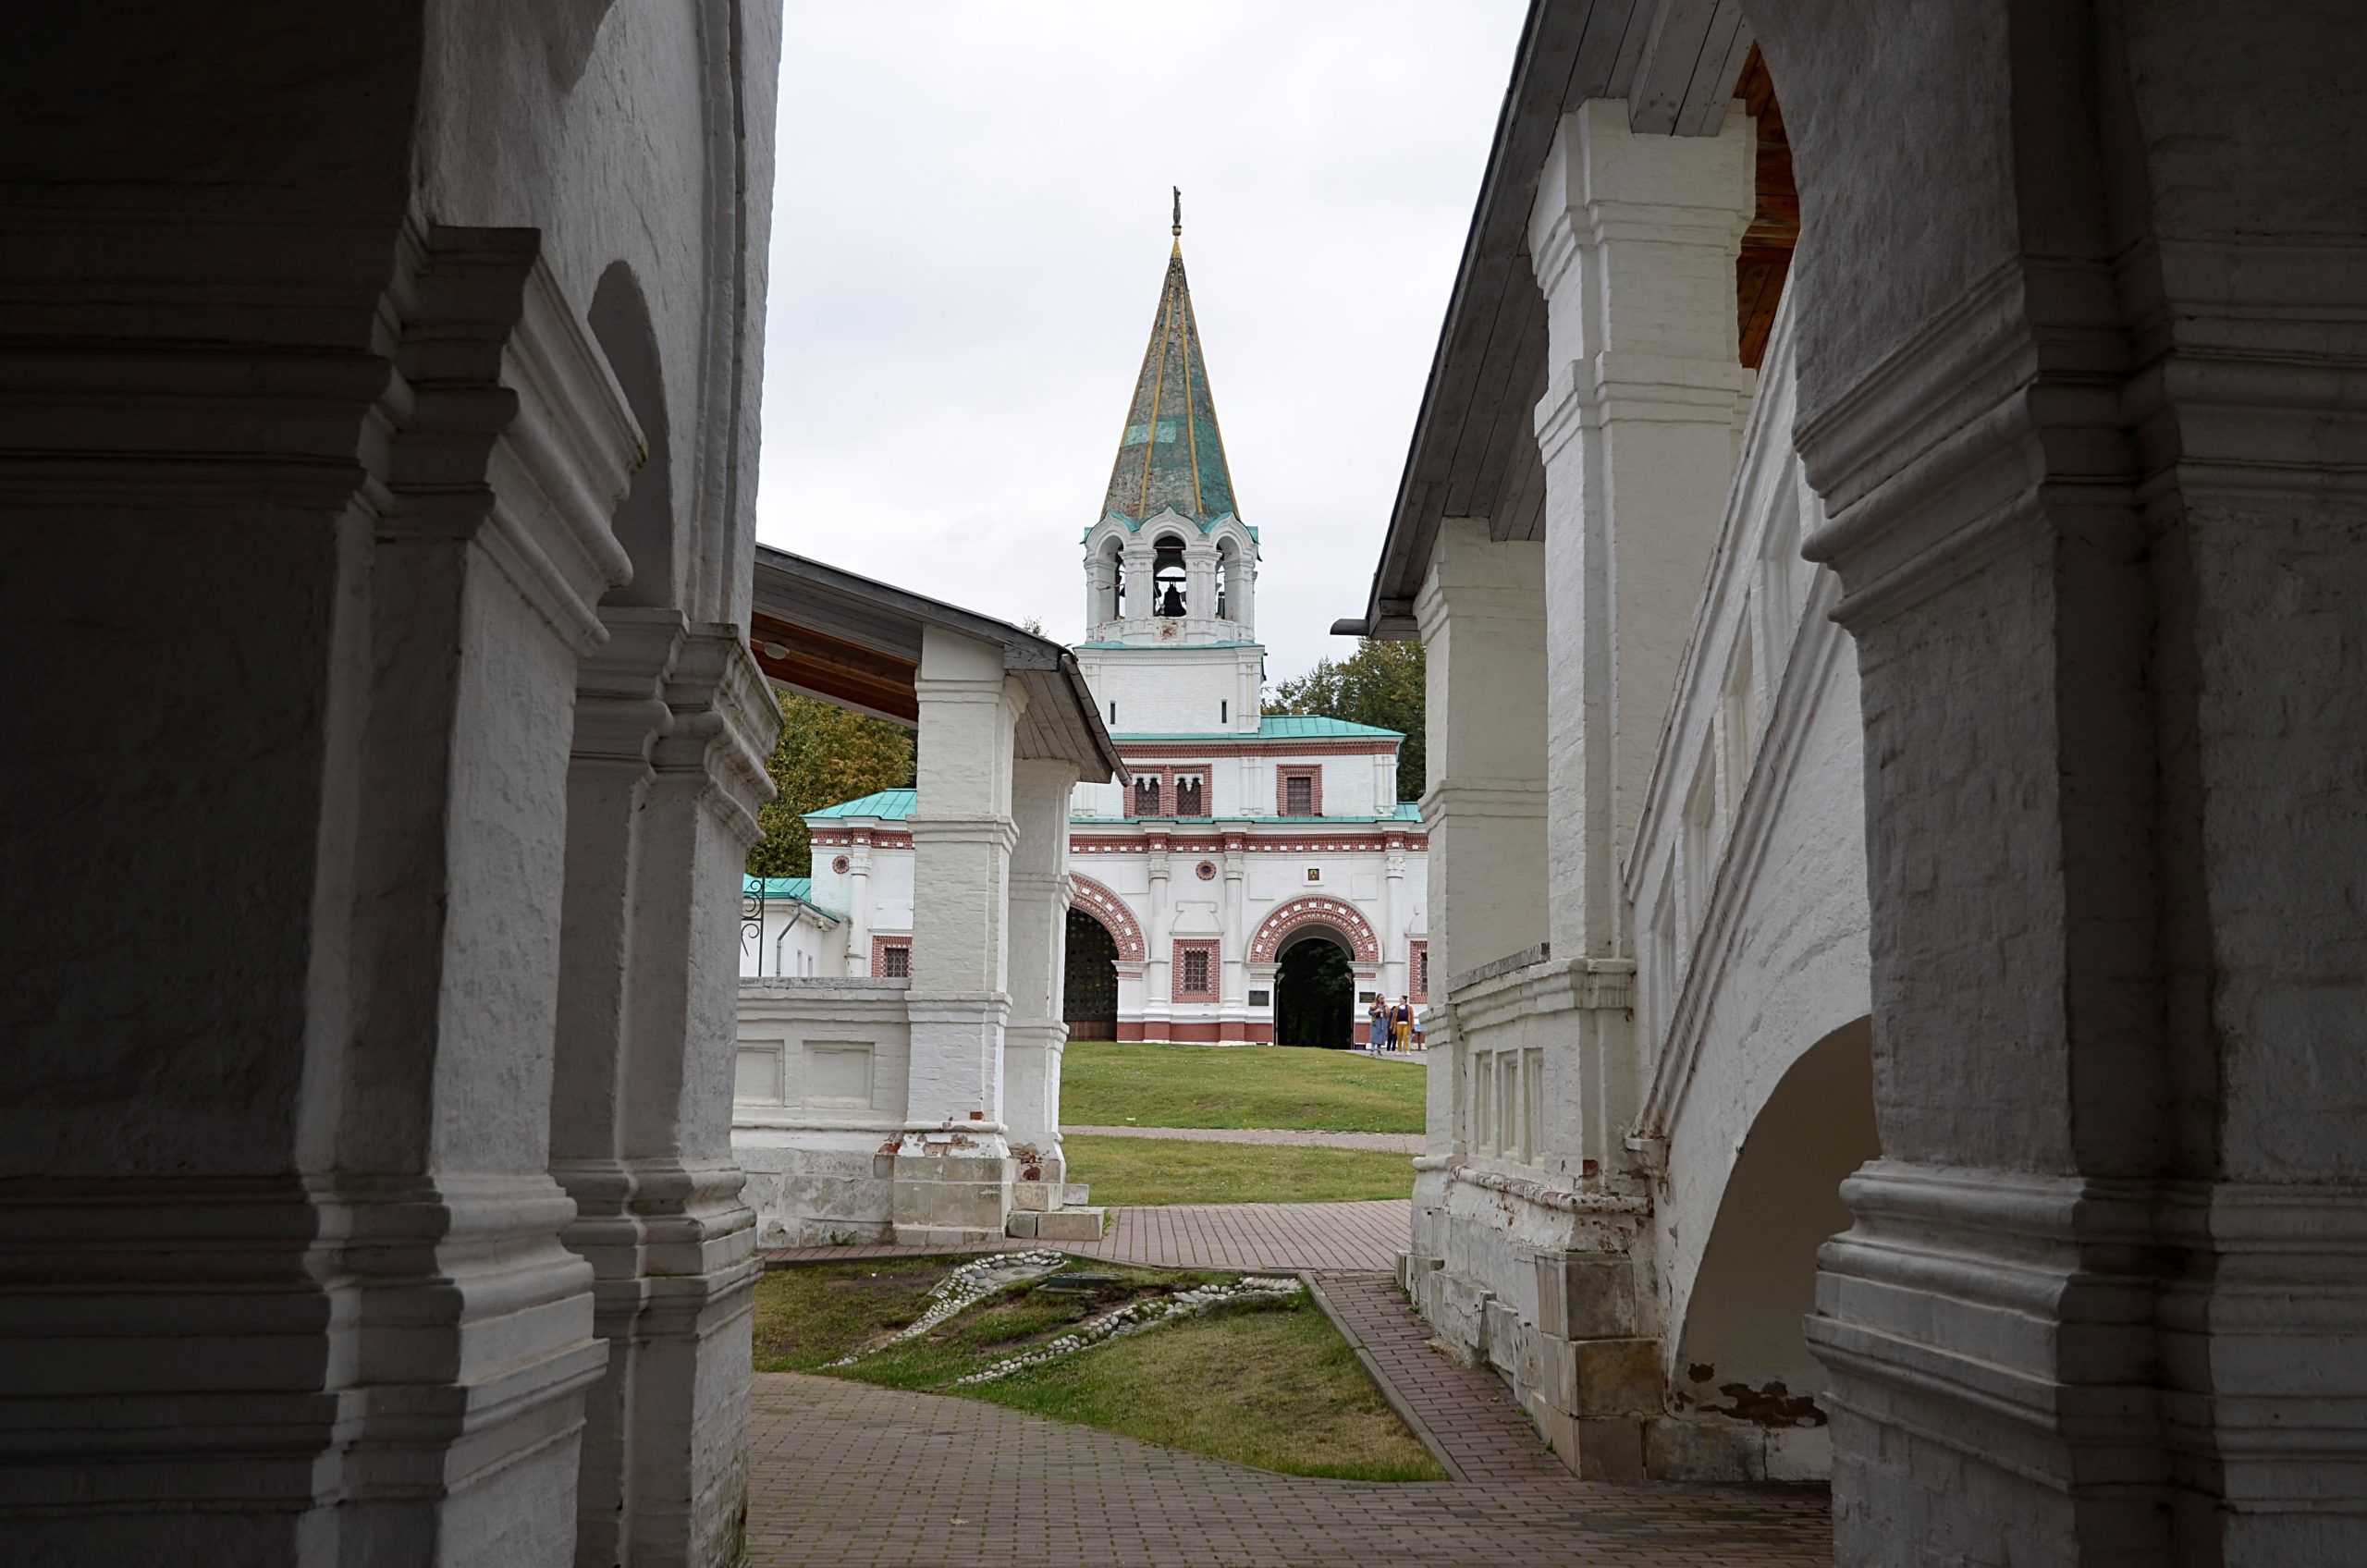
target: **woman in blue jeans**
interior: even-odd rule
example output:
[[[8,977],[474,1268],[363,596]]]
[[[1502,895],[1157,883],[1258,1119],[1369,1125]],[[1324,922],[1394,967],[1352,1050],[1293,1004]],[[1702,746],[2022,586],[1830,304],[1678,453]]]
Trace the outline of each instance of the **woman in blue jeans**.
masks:
[[[1380,1052],[1386,1043],[1388,1024],[1387,1011],[1377,995],[1369,1004],[1367,1023],[1367,1050]]]

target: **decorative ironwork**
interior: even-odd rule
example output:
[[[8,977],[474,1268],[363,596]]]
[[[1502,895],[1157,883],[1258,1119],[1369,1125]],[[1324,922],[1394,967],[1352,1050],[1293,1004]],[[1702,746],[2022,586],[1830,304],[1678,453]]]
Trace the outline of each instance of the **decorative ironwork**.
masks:
[[[755,977],[765,977],[766,936],[769,901],[769,878],[743,876],[743,889],[742,927],[743,951],[753,948]]]

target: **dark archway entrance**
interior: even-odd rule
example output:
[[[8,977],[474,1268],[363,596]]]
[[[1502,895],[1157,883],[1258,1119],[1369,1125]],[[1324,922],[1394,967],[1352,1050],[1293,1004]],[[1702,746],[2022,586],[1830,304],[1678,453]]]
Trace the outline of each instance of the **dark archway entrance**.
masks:
[[[1115,939],[1098,921],[1082,911],[1071,909],[1066,917],[1067,938],[1062,1011],[1071,1040],[1114,1040],[1118,1011]]]
[[[1310,933],[1289,945],[1280,956],[1275,990],[1275,1039],[1277,1044],[1343,1048],[1355,1045],[1355,984],[1347,949],[1328,934]]]

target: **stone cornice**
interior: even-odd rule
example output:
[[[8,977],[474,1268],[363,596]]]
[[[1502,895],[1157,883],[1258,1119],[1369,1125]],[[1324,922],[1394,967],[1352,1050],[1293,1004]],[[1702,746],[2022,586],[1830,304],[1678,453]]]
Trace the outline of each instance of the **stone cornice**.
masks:
[[[646,447],[600,349],[543,262],[535,230],[437,227],[426,231],[409,286],[391,290],[401,323],[393,356],[400,382],[379,529],[387,535],[474,537],[521,594],[581,653],[603,637],[596,606],[600,594],[630,579],[631,562],[609,527]]]
[[[688,623],[672,611],[656,611],[654,616],[672,620],[677,628],[676,655],[666,671],[662,688],[671,722],[655,745],[654,761],[659,772],[693,775],[698,779],[703,798],[720,810],[744,847],[760,835],[756,810],[774,797],[774,788],[765,766],[779,728],[779,710],[739,628],[721,623]]]
[[[2094,263],[2016,258],[1986,277],[1827,407],[1799,420],[1796,437],[1812,485],[1826,498],[1827,522],[1806,540],[1805,554],[1836,567],[1848,589],[1836,613],[1852,628],[1895,614],[2030,538],[2052,508],[2128,508],[2133,501],[2133,455],[2121,408],[2121,382],[2128,359],[2111,275]]]

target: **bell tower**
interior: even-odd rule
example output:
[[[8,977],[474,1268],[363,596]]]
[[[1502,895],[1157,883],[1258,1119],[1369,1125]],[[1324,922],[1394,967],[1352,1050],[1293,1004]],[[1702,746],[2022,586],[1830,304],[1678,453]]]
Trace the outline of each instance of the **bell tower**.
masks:
[[[1239,518],[1181,251],[1180,191],[1175,193],[1171,255],[1099,520],[1084,539],[1086,639],[1077,649],[1082,668],[1103,702],[1105,721],[1118,733],[1255,733],[1264,650],[1256,641],[1255,597],[1259,540]]]

